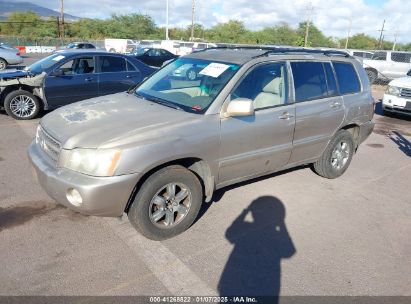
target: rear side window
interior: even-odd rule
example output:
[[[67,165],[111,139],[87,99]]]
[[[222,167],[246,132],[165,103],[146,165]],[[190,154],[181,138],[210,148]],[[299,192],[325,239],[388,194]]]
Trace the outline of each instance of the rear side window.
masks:
[[[340,91],[341,95],[353,93],[360,92],[361,88],[358,76],[352,64],[348,63],[336,62],[332,62],[335,70]]]
[[[329,96],[333,96],[338,94],[338,92],[335,77],[330,63],[323,63],[323,65],[325,72],[327,80],[328,94]]]
[[[126,63],[125,59],[121,57],[107,56],[103,56],[100,61],[101,63],[101,72],[118,72],[127,71]]]
[[[378,52],[374,53],[374,54],[371,59],[376,60],[380,60],[385,61],[387,57],[387,53],[385,52]]]
[[[291,62],[292,71],[293,73],[295,93],[295,100],[298,102],[326,97],[328,94],[327,84],[324,71],[323,66],[321,62]]]
[[[130,71],[138,71],[138,69],[136,69],[136,68],[130,61],[126,60],[127,62],[127,70]]]
[[[411,61],[411,53],[405,53],[393,52],[392,51],[391,56],[392,61],[406,63],[410,63]]]

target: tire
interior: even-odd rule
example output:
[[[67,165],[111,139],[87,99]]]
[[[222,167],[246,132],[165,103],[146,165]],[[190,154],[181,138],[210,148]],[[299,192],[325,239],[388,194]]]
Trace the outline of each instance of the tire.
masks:
[[[366,72],[369,79],[370,84],[374,84],[376,81],[378,77],[378,73],[374,70],[370,69],[366,69]]]
[[[327,178],[331,179],[336,178],[340,176],[345,172],[349,165],[353,156],[355,147],[354,141],[352,136],[350,132],[346,130],[340,130],[329,143],[319,160],[315,162],[313,166],[316,173],[321,176]]]
[[[188,71],[187,69],[186,75],[186,79],[192,81],[196,80],[197,76],[197,71],[196,73],[195,69],[191,68]]]
[[[16,90],[18,91],[13,91],[8,94],[5,98],[4,107],[8,115],[15,119],[20,120],[29,120],[35,118],[38,114],[40,110],[40,103],[37,97],[27,91],[23,90]]]
[[[2,58],[0,58],[0,70],[2,70],[6,69],[8,64],[7,64],[6,60],[5,60]]]
[[[196,218],[200,209],[203,199],[203,193],[201,184],[196,175],[182,166],[174,165],[159,170],[150,176],[143,184],[137,194],[129,210],[128,215],[129,220],[136,230],[147,238],[154,240],[164,240],[180,234],[189,228]],[[175,185],[173,196],[173,187],[170,185]],[[182,196],[184,198],[179,201]]]

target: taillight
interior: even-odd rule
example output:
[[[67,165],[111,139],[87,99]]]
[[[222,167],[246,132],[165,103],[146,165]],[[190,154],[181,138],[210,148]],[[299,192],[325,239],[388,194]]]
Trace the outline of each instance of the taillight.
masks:
[[[19,56],[20,56],[20,52],[17,52],[16,55]]]

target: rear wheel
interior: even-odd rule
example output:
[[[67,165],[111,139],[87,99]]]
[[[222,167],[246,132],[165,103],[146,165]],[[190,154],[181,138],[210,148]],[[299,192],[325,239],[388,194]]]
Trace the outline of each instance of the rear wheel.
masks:
[[[203,195],[201,185],[196,175],[184,167],[174,165],[162,169],[156,172],[146,180],[137,194],[129,210],[128,215],[131,224],[143,235],[150,239],[157,240],[162,240],[170,238],[183,232],[189,228],[197,216],[201,206]]]
[[[370,84],[372,84],[377,80],[378,74],[375,70],[370,69],[366,69],[366,72],[369,79]]]
[[[7,65],[7,63],[4,59],[0,58],[0,70],[2,70],[6,69]]]
[[[330,142],[320,158],[314,165],[314,169],[316,173],[323,177],[331,179],[336,178],[340,176],[345,172],[349,165],[351,161],[354,151],[354,141],[350,132],[346,130],[340,130],[334,137]]]
[[[8,115],[15,119],[22,120],[27,120],[35,118],[38,114],[40,110],[40,103],[37,97],[27,91],[23,90],[18,90],[10,93],[6,96],[4,103],[4,107]]]
[[[197,71],[196,73],[195,69],[191,68],[188,71],[187,69],[186,76],[187,80],[191,80],[192,81],[196,79],[197,77]]]

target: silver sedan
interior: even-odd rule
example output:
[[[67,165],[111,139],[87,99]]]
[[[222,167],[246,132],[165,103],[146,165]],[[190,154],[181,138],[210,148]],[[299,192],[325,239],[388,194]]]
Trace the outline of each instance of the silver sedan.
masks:
[[[19,64],[23,62],[23,58],[20,55],[19,51],[16,49],[7,47],[2,44],[0,46],[0,70],[4,70],[9,65]]]

